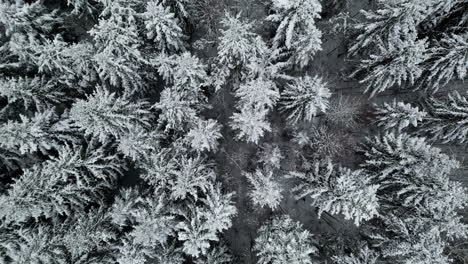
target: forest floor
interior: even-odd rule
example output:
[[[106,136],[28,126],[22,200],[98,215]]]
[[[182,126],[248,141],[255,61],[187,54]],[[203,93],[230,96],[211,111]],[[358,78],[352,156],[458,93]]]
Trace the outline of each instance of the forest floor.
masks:
[[[278,177],[282,180],[284,191],[284,197],[279,208],[275,211],[254,206],[247,195],[249,186],[242,171],[252,171],[256,166],[255,162],[258,149],[256,145],[237,141],[234,137],[234,133],[229,127],[229,119],[235,110],[235,100],[231,88],[227,87],[210,98],[210,102],[213,108],[208,113],[209,117],[217,119],[223,126],[223,138],[220,149],[213,157],[218,169],[220,177],[225,189],[236,193],[235,200],[238,211],[232,227],[224,234],[230,248],[241,263],[255,263],[255,252],[253,252],[253,242],[256,236],[256,232],[260,225],[273,215],[287,213],[294,219],[299,221],[314,234],[332,233],[336,236],[340,233],[355,231],[355,227],[349,221],[325,215],[318,219],[316,212],[307,199],[296,201],[288,191],[291,187],[291,183],[282,176],[287,172],[295,169],[297,156],[293,154],[296,147],[290,140],[290,131],[284,117],[278,112],[271,113],[272,131],[261,142],[276,143],[280,148],[284,157]],[[343,131],[351,144],[346,144],[347,150],[334,160],[338,163],[352,168],[356,168],[361,159],[357,150],[360,142],[367,136],[377,131],[370,114],[373,104],[397,100],[408,102],[415,102],[422,97],[425,93],[399,89],[390,90],[370,98],[368,94],[364,94],[364,86],[355,79],[351,79],[347,77],[352,72],[357,62],[347,57],[347,46],[351,39],[343,34],[327,34],[328,26],[325,19],[317,24],[324,33],[322,51],[318,52],[310,67],[296,74],[301,75],[320,75],[327,81],[333,93],[332,101],[344,98],[361,108],[362,115],[357,126],[350,128],[335,127],[334,129]],[[244,19],[252,21],[262,21],[266,16],[265,7],[257,1],[238,0],[233,10],[241,13]],[[455,173],[454,179],[465,182],[468,187],[467,164],[464,160],[468,153],[466,147],[453,145],[437,145],[448,153],[455,156],[463,165],[461,170]],[[353,17],[359,18],[359,10],[373,8],[368,0],[353,0],[346,11]],[[466,90],[466,84],[460,83],[455,83],[446,87],[441,93],[445,93],[449,90],[462,89]],[[260,35],[268,35],[264,27],[258,29]],[[320,123],[322,117],[317,117],[316,123]],[[207,54],[215,54],[215,51],[208,51]],[[468,220],[468,210],[465,214]]]

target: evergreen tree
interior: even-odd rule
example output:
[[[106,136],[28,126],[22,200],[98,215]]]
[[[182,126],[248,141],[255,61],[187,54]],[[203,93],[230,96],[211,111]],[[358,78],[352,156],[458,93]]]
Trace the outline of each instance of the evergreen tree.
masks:
[[[366,71],[366,77],[359,82],[366,83],[367,87],[365,92],[370,92],[371,96],[384,91],[396,84],[400,86],[404,84],[414,85],[416,81],[423,73],[423,64],[427,57],[426,51],[427,45],[426,40],[419,40],[409,39],[404,41],[400,40],[396,40],[391,43],[386,43],[381,40],[376,42],[377,48],[377,53],[370,55],[368,59],[362,60],[358,70],[350,76],[354,76],[358,71]]]
[[[81,210],[92,204],[103,204],[106,192],[113,189],[116,181],[125,168],[122,162],[116,156],[105,156],[103,150],[90,148],[82,157],[79,149],[73,149],[66,148],[59,150],[59,157],[26,170],[16,182],[9,187],[8,193],[0,197],[1,202],[0,219],[4,218],[6,222],[23,222],[33,218],[45,217],[49,218],[61,215],[70,215]]]
[[[313,262],[311,257],[317,253],[316,242],[312,235],[308,231],[303,229],[302,224],[293,220],[288,215],[282,215],[274,218],[262,226],[258,231],[259,235],[255,240],[254,248],[259,258],[258,263],[261,264],[281,264],[285,263],[298,264],[312,264]]]
[[[35,228],[22,228],[15,230],[7,229],[2,227],[0,234],[0,261],[3,263],[16,263],[20,264],[35,263],[40,263],[63,264],[68,263],[67,254],[63,246],[60,236],[55,236],[53,228],[42,226]]]
[[[414,1],[378,1],[378,9],[374,11],[361,11],[367,21],[356,24],[356,29],[362,32],[357,36],[356,40],[349,50],[352,54],[371,45],[380,45],[381,41],[389,45],[383,45],[389,47],[397,43],[415,39],[417,35],[417,26],[423,21],[434,11],[434,4],[442,1],[435,0],[425,1],[423,0],[418,0]]]
[[[146,63],[138,49],[141,43],[141,40],[138,35],[137,20],[136,22],[137,13],[132,7],[133,1],[106,1],[104,10],[101,12],[99,22],[88,32],[93,38],[97,51],[92,60],[97,64],[97,71],[100,78],[103,82],[108,82],[112,85],[118,87],[122,87],[129,92],[135,92],[144,86],[139,72],[142,63]]]
[[[378,254],[372,250],[370,250],[367,246],[358,251],[357,254],[344,255],[340,256],[334,256],[333,259],[334,263],[339,264],[377,264],[378,258]]]
[[[387,130],[394,129],[401,131],[410,125],[416,127],[426,118],[427,114],[426,112],[422,111],[417,107],[413,107],[409,104],[406,104],[402,102],[398,102],[397,103],[395,99],[392,104],[384,103],[382,107],[377,107],[375,112],[377,121],[377,125]]]
[[[71,142],[75,141],[75,138],[71,137],[64,132],[58,123],[58,117],[53,109],[49,109],[42,112],[38,112],[31,118],[24,116],[20,114],[20,122],[9,120],[0,129],[0,145],[2,148],[9,149],[12,151],[17,151],[22,154],[29,153],[33,153],[39,151],[45,153],[54,148],[56,149],[63,142]]]
[[[284,49],[292,53],[292,62],[302,68],[308,65],[315,53],[321,49],[321,33],[317,28],[314,20],[320,18],[320,14],[322,7],[319,1],[315,0],[272,0],[272,9],[275,13],[267,17],[267,20],[279,23],[273,42],[275,49]]]
[[[268,112],[268,109],[258,109],[251,107],[243,107],[240,113],[234,113],[231,118],[232,120],[230,124],[231,128],[238,131],[236,138],[239,139],[244,139],[248,142],[253,142],[251,143],[257,144],[260,139],[265,133],[265,131],[271,131],[270,123],[266,120],[266,116]]]
[[[166,82],[170,83],[177,87],[183,87],[187,86],[191,88],[198,89],[205,83],[208,78],[205,65],[199,60],[200,59],[189,52],[185,52],[181,54],[168,55],[165,53],[160,54],[151,62],[158,67],[158,72]]]
[[[218,59],[220,64],[228,65],[231,68],[238,66],[245,65],[253,58],[257,58],[266,51],[266,46],[259,36],[252,32],[253,27],[253,23],[247,23],[241,20],[240,14],[233,16],[228,13],[227,12],[220,24],[224,27],[221,31],[221,36],[219,41],[218,54]]]
[[[260,169],[256,169],[255,173],[244,173],[244,175],[252,186],[252,190],[249,192],[249,196],[252,201],[256,206],[263,207],[268,207],[272,209],[276,209],[279,205],[283,197],[282,192],[282,188],[278,182],[274,179],[273,170],[265,171]]]
[[[26,110],[35,108],[39,111],[43,111],[52,108],[54,105],[62,103],[69,100],[64,92],[57,88],[57,82],[43,78],[37,77],[31,78],[11,78],[0,80],[0,95],[7,98],[9,104],[12,104],[16,102],[22,102]]]
[[[242,108],[250,105],[259,108],[263,108],[272,109],[276,104],[279,99],[280,95],[277,87],[275,83],[271,80],[255,79],[242,84],[235,90],[235,96],[239,99],[237,103],[238,104],[238,108],[242,109]]]
[[[440,140],[445,143],[452,142],[456,142],[463,143],[467,141],[468,137],[468,126],[465,125],[468,115],[468,101],[467,97],[460,95],[457,91],[449,93],[447,97],[442,99],[430,98],[427,103],[430,116],[424,126],[423,131],[429,134],[433,140]]]
[[[202,257],[195,260],[195,264],[228,264],[233,263],[233,258],[229,253],[227,247],[224,245],[219,245],[212,247],[206,255]]]
[[[170,12],[170,9],[158,3],[158,1],[149,1],[146,5],[146,11],[142,15],[144,20],[147,38],[154,41],[158,49],[162,51],[177,51],[185,49],[183,40],[184,36],[182,30],[179,26],[174,14]]]
[[[355,224],[359,226],[364,221],[369,220],[378,215],[377,210],[379,206],[376,194],[379,186],[371,183],[369,177],[362,171],[353,171],[341,167],[335,170],[330,160],[326,162],[317,162],[313,164],[311,170],[306,173],[296,172],[290,172],[287,178],[295,178],[300,181],[292,190],[296,199],[301,199],[310,196],[313,206],[318,208],[318,216],[320,217],[323,212],[327,212],[333,214],[343,214],[346,220],[353,219]]]
[[[427,88],[431,88],[436,91],[442,86],[448,84],[450,80],[457,79],[462,80],[467,76],[468,62],[468,34],[461,35],[447,34],[441,40],[436,42],[436,44],[428,49],[428,68],[423,76],[421,85],[427,85]]]
[[[69,118],[72,125],[84,132],[85,136],[92,135],[98,138],[101,142],[106,143],[110,136],[118,139],[127,134],[130,129],[140,128],[143,129],[150,127],[149,106],[144,100],[137,103],[132,102],[127,98],[118,96],[114,93],[111,93],[104,88],[98,87],[95,91],[84,100],[80,99],[75,102],[69,112]]]
[[[288,113],[287,119],[292,122],[296,123],[300,121],[311,121],[314,116],[327,109],[329,104],[328,100],[331,96],[330,90],[327,88],[327,84],[323,82],[321,78],[316,76],[314,77],[307,76],[295,80],[292,84],[287,85],[281,96],[282,105],[281,110]]]
[[[426,143],[425,138],[412,137],[406,134],[386,133],[386,134],[367,139],[364,149],[364,155],[368,158],[362,166],[372,174],[381,179],[394,176],[402,179],[406,176],[420,176],[433,175],[433,177],[443,177],[454,168],[458,167],[458,162],[452,159],[447,155],[442,153],[440,149],[433,147]]]
[[[177,87],[166,87],[161,93],[160,101],[152,107],[160,111],[158,122],[163,126],[165,131],[173,130],[180,131],[184,131],[193,126],[197,123],[199,119],[198,112],[202,105],[200,101],[186,92],[178,90]]]
[[[221,125],[219,125],[217,121],[212,119],[204,120],[199,119],[195,127],[194,127],[187,133],[186,137],[189,143],[194,150],[199,151],[213,151],[217,150],[218,146],[218,139],[222,138],[221,129]]]
[[[283,160],[284,156],[283,156],[280,148],[276,144],[272,144],[266,143],[261,146],[261,149],[259,155],[259,162],[263,164],[265,168],[274,168],[279,169],[281,166],[281,161]]]

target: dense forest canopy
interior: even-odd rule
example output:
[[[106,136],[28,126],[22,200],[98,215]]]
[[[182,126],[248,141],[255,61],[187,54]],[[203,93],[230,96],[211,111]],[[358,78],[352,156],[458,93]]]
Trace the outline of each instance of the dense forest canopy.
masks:
[[[271,264],[367,264],[388,263],[421,264],[465,263],[468,259],[468,195],[465,164],[468,135],[468,98],[466,83],[468,68],[468,0],[49,0],[0,0],[0,263],[35,264],[221,264],[248,263]]]

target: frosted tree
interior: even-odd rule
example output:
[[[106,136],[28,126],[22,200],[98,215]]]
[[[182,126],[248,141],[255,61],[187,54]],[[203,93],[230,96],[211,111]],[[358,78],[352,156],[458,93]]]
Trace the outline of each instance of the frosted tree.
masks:
[[[16,263],[20,264],[33,263],[45,263],[58,264],[67,263],[68,259],[67,254],[62,245],[61,237],[54,235],[54,231],[51,227],[40,226],[36,228],[23,228],[16,230],[9,230],[4,228],[0,229],[0,261],[3,263]]]
[[[281,110],[288,114],[287,119],[292,122],[296,123],[300,121],[311,121],[313,117],[327,109],[329,105],[329,98],[331,97],[331,93],[326,84],[320,77],[317,76],[313,77],[307,76],[296,79],[293,83],[288,84],[281,95]]]
[[[234,113],[230,120],[232,120],[230,124],[231,128],[238,131],[236,138],[239,139],[244,139],[248,142],[253,142],[251,143],[257,144],[261,137],[263,137],[266,131],[271,131],[270,123],[266,120],[266,116],[268,112],[268,109],[258,109],[251,107],[243,107],[240,113]]]
[[[91,204],[103,204],[105,193],[113,189],[117,179],[126,168],[118,157],[105,155],[104,150],[91,148],[82,153],[80,149],[59,149],[59,156],[34,167],[27,169],[15,183],[11,185],[6,195],[0,196],[2,210],[0,214],[0,218],[4,218],[8,222],[22,222],[34,218],[44,217],[48,218],[61,215],[70,215],[85,208]]]
[[[206,220],[212,231],[217,232],[221,232],[230,228],[232,224],[232,218],[237,214],[237,210],[234,204],[233,197],[235,193],[222,193],[221,186],[219,183],[214,185],[210,185],[206,197],[201,199],[204,206],[204,212],[206,216]]]
[[[139,73],[141,64],[146,62],[143,58],[138,49],[140,45],[141,41],[138,35],[137,23],[136,19],[137,13],[132,7],[132,1],[106,1],[105,7],[100,16],[99,22],[89,32],[93,39],[98,52],[94,55],[93,61],[97,64],[97,71],[101,80],[117,87],[123,87],[126,91],[133,92],[138,90],[143,87],[142,79]]]
[[[356,254],[353,253],[349,255],[335,256],[333,258],[334,263],[339,264],[377,264],[378,258],[379,258],[378,253],[374,251],[365,246],[364,248],[359,250]]]
[[[160,54],[151,62],[158,67],[158,72],[166,82],[173,84],[178,87],[182,87],[187,86],[191,88],[197,89],[205,83],[208,78],[206,71],[206,66],[201,62],[199,58],[193,55],[189,52],[185,52],[181,54],[168,55],[165,53]]]
[[[64,133],[64,132],[58,124],[59,118],[53,109],[50,109],[43,112],[38,112],[31,118],[24,116],[20,114],[20,122],[9,120],[0,128],[0,146],[6,149],[10,149],[13,151],[18,151],[22,154],[29,153],[33,153],[39,151],[45,153],[54,148],[57,148],[62,142],[72,142],[76,139],[72,137]]]
[[[96,137],[102,142],[106,142],[111,136],[118,139],[127,134],[130,129],[139,128],[144,129],[150,127],[149,107],[148,103],[144,101],[136,102],[132,102],[127,98],[118,96],[101,87],[97,87],[93,94],[87,96],[86,100],[81,99],[76,101],[70,110],[69,115],[70,122],[80,130],[87,136],[92,135]]]
[[[152,107],[160,111],[158,122],[163,126],[165,131],[173,130],[180,131],[184,131],[195,125],[199,121],[198,112],[201,105],[200,101],[192,97],[185,92],[179,90],[175,87],[166,87],[161,94],[160,101]]]
[[[221,32],[220,41],[218,49],[218,55],[219,63],[228,65],[230,67],[234,67],[247,64],[252,58],[255,58],[265,52],[266,46],[259,36],[252,32],[253,27],[253,23],[247,23],[240,20],[240,14],[233,16],[227,13],[221,22],[222,27]]]
[[[217,245],[215,246],[210,248],[210,249],[205,256],[200,257],[200,258],[195,260],[195,264],[228,264],[233,263],[234,258],[229,253],[227,247],[224,245]]]
[[[189,196],[198,199],[199,195],[199,192],[205,193],[209,190],[210,184],[215,178],[215,173],[211,167],[205,163],[203,159],[199,157],[194,158],[190,158],[183,155],[176,161],[180,163],[179,164],[176,174],[173,178],[172,182],[170,182],[170,198],[175,200],[180,199],[185,199]]]
[[[251,189],[248,194],[250,198],[254,205],[261,207],[268,207],[272,209],[276,209],[279,205],[283,197],[281,185],[277,181],[274,176],[272,170],[264,171],[266,170],[256,169],[256,171],[252,173],[244,172],[244,176],[248,179],[248,182],[252,185]]]
[[[384,91],[395,85],[401,86],[403,84],[415,85],[416,80],[423,74],[423,64],[427,57],[426,51],[427,45],[426,40],[418,40],[410,39],[405,41],[397,40],[391,43],[386,43],[382,41],[377,41],[377,53],[370,55],[368,59],[364,59],[358,67],[358,70],[350,76],[354,76],[357,72],[366,71],[366,77],[359,82],[367,85],[365,92],[370,92],[371,96]]]
[[[302,224],[293,220],[287,215],[275,217],[270,221],[263,225],[258,231],[258,236],[255,240],[254,250],[259,258],[258,263],[261,264],[282,264],[286,263],[297,264],[313,264],[312,257],[319,251],[316,247],[316,242],[311,233],[304,229],[303,230]]]
[[[394,129],[401,131],[409,126],[418,127],[421,123],[427,117],[427,113],[421,110],[417,107],[414,107],[409,104],[406,104],[402,102],[397,102],[395,100],[391,103],[385,103],[379,107],[377,105],[375,112],[378,126],[383,128],[387,130]]]
[[[196,127],[191,128],[185,137],[193,149],[199,151],[213,151],[217,150],[218,146],[218,139],[222,138],[221,129],[221,125],[217,121],[212,119],[204,120],[199,119],[195,126]]]
[[[245,22],[240,19],[240,14],[233,16],[228,13],[226,13],[224,18],[220,22],[223,27],[220,33],[221,35],[219,39],[216,67],[211,81],[217,90],[226,83],[227,78],[231,75],[232,70],[236,68],[244,72],[245,72],[247,65],[261,57],[265,56],[268,50],[266,43],[256,34],[252,32],[253,28],[253,22],[249,23]]]
[[[400,180],[406,181],[410,179],[404,180],[405,176],[418,176],[435,175],[432,177],[442,177],[458,166],[458,162],[452,159],[447,155],[442,153],[440,149],[429,145],[424,138],[412,137],[406,134],[386,133],[386,134],[367,139],[363,149],[367,159],[363,165],[363,167],[380,179],[385,179],[388,177],[396,177]]]
[[[99,195],[95,195],[98,188],[102,188],[104,184],[100,186],[80,186],[64,182],[61,176],[48,173],[47,168],[35,167],[25,171],[21,177],[14,183],[8,191],[7,195],[0,196],[1,204],[1,209],[0,218],[7,222],[23,222],[33,218],[38,218],[43,216],[49,218],[60,215],[69,215],[76,210],[84,210],[85,206],[94,201],[99,201]]]
[[[120,197],[114,202],[111,215],[114,223],[123,228],[127,226],[132,226],[133,228],[129,234],[132,238],[132,243],[140,245],[147,248],[151,248],[156,245],[165,245],[169,238],[175,235],[174,229],[175,223],[175,216],[169,213],[166,198],[163,194],[158,197],[154,194],[146,197],[138,196],[135,190],[129,189],[123,191]]]
[[[201,194],[206,194],[210,189],[211,184],[216,176],[211,164],[207,164],[201,156],[191,157],[186,154],[187,150],[183,150],[184,153],[176,154],[163,149],[154,153],[142,167],[144,171],[142,178],[157,189],[165,189],[169,194],[170,200],[179,200],[192,199],[197,200],[202,197]]]
[[[65,247],[71,263],[103,263],[110,264],[115,263],[115,239],[118,235],[118,230],[112,225],[108,212],[100,209],[93,209],[86,213],[78,213],[71,217],[66,219],[64,223],[58,226],[54,226],[55,231],[55,235],[59,237],[60,246]]]
[[[11,38],[8,44],[10,51],[14,51],[17,48],[21,49],[20,46],[15,47],[16,41],[27,43],[43,40],[45,34],[50,34],[55,26],[60,20],[57,16],[57,11],[49,12],[43,2],[24,3],[16,4],[5,1],[1,3],[0,10],[0,22],[5,28],[5,35]],[[9,66],[14,66],[10,64]]]
[[[428,55],[429,59],[426,63],[428,64],[426,74],[422,76],[422,81],[421,86],[423,85],[436,91],[442,86],[448,84],[450,80],[457,79],[462,80],[467,76],[468,60],[468,34],[461,35],[447,34],[433,46],[428,49]]]
[[[130,129],[130,131],[118,139],[118,145],[117,149],[127,157],[136,162],[143,160],[150,156],[152,152],[156,151],[160,148],[160,144],[159,144],[163,137],[159,132],[155,131],[149,132],[143,129]]]
[[[284,157],[281,151],[281,150],[277,144],[272,144],[266,143],[261,146],[261,147],[259,155],[259,162],[263,164],[266,168],[275,168],[279,169],[281,165],[281,161],[282,161]]]
[[[249,105],[254,106],[260,108],[272,109],[276,104],[280,96],[276,83],[270,80],[256,79],[242,84],[235,90],[235,95],[239,100],[237,101],[238,107],[241,109]]]
[[[414,40],[418,34],[417,29],[418,25],[428,17],[433,10],[433,5],[439,1],[431,1],[418,0],[414,1],[378,1],[379,6],[377,10],[373,11],[361,11],[367,21],[355,25],[361,33],[357,36],[356,40],[349,50],[351,54],[355,53],[371,45],[375,45],[382,41],[389,44],[397,43],[401,41]]]
[[[40,111],[43,111],[57,104],[59,104],[69,100],[63,91],[57,89],[56,84],[54,81],[39,77],[29,78],[23,78],[12,78],[0,80],[0,95],[7,98],[9,104],[17,102],[22,102],[25,109],[33,109],[35,108]]]
[[[312,200],[311,205],[318,208],[318,216],[320,217],[324,211],[332,214],[340,214],[344,215],[345,219],[354,220],[354,223],[359,226],[363,221],[369,220],[378,215],[378,210],[379,206],[376,194],[379,186],[371,183],[369,177],[361,170],[355,171],[345,168],[341,168],[335,169],[330,160],[326,162],[315,162],[307,173],[297,172],[290,172],[287,177],[297,179],[299,183],[292,190],[296,199],[301,199],[309,196]]]
[[[215,231],[213,231],[206,219],[205,213],[195,206],[189,213],[182,215],[185,217],[185,221],[181,222],[176,226],[178,231],[177,230],[178,239],[183,242],[183,249],[184,253],[194,257],[198,257],[201,255],[205,255],[210,247],[210,241],[219,241]]]
[[[462,96],[460,93],[456,92],[449,93],[447,97],[442,99],[430,98],[427,102],[428,109],[430,116],[424,126],[423,130],[430,135],[433,140],[440,140],[445,143],[454,142],[465,143],[468,139],[468,126],[465,124],[468,117],[468,100],[466,96]]]
[[[182,30],[179,26],[174,14],[170,12],[169,8],[164,6],[156,1],[149,1],[146,5],[146,9],[142,16],[144,20],[147,38],[154,41],[158,49],[162,51],[176,51],[185,49],[183,40],[184,36]]]
[[[69,6],[73,6],[73,10],[72,13],[75,14],[92,14],[95,9],[95,8],[90,0],[67,0],[67,3]]]
[[[448,256],[444,254],[444,250],[447,244],[447,242],[442,239],[442,235],[437,228],[432,228],[425,223],[420,219],[409,219],[411,220],[400,219],[392,215],[386,219],[385,235],[381,237],[380,245],[383,259],[389,261],[408,264],[413,263],[421,264],[424,263],[452,263]]]
[[[268,16],[267,20],[275,22],[279,24],[273,41],[274,48],[279,49],[284,49],[292,53],[292,62],[298,65],[302,68],[308,65],[315,53],[321,49],[321,33],[317,28],[314,20],[320,18],[320,14],[322,7],[319,1],[315,0],[272,0],[272,9],[275,13]]]

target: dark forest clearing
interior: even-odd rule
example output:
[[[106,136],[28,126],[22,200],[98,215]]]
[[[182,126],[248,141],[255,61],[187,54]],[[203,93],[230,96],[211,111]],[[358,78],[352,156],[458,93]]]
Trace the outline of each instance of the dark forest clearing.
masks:
[[[44,0],[38,1],[0,0],[0,263],[69,264],[186,264],[255,264],[375,264],[379,263],[435,264],[468,262],[468,179],[467,175],[468,113],[467,75],[468,67],[468,0]]]

